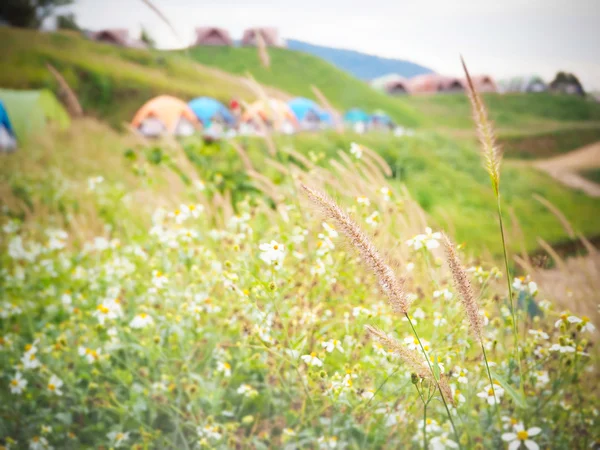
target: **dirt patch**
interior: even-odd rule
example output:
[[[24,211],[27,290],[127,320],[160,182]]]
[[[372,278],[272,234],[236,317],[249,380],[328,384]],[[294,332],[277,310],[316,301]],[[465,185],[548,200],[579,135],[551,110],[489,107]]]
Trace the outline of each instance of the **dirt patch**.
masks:
[[[560,182],[569,187],[580,190],[592,197],[600,197],[600,184],[585,178],[577,172],[600,167],[600,141],[577,150],[574,150],[566,154],[551,158],[534,162],[531,164],[535,167],[546,172]]]

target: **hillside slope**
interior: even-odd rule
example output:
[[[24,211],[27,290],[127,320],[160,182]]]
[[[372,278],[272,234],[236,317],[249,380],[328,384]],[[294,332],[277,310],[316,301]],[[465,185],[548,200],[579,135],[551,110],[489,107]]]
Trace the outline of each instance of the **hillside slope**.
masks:
[[[78,96],[85,111],[108,121],[115,126],[130,120],[134,112],[148,99],[158,94],[171,94],[187,100],[197,96],[209,95],[227,102],[233,95],[250,101],[256,97],[239,76],[235,76],[212,67],[202,66],[181,55],[165,52],[125,49],[93,42],[76,35],[60,33],[43,33],[27,30],[0,27],[0,87],[11,88],[49,88],[57,92],[56,82],[45,66],[46,62],[54,65],[62,74]],[[269,94],[288,99],[288,94],[279,90],[268,88]]]
[[[287,42],[289,49],[305,52],[321,58],[339,68],[360,79],[368,80],[392,73],[396,73],[404,77],[409,78],[414,76],[434,72],[429,68],[409,61],[398,59],[385,58],[356,51],[329,47],[317,45],[301,41],[289,39]]]
[[[266,68],[261,65],[255,48],[196,47],[189,49],[189,56],[200,63],[240,75],[250,73],[260,82],[282,89],[295,95],[314,98],[310,84],[317,86],[335,107],[341,110],[357,107],[370,111],[381,108],[399,123],[408,126],[415,126],[422,120],[411,106],[374,90],[366,83],[361,81],[317,57],[301,52],[277,48],[270,48],[271,67]]]

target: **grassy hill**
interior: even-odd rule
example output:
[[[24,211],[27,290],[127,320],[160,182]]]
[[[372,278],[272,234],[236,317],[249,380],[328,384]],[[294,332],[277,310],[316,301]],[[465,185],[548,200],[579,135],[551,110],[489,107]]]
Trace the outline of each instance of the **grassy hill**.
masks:
[[[600,140],[600,103],[591,100],[571,96],[543,93],[541,94],[485,94],[485,100],[498,131],[499,140],[507,156],[528,159],[553,156],[582,146]],[[417,110],[423,128],[430,128],[457,137],[473,138],[473,123],[468,98],[461,94],[445,95],[411,96],[399,100]]]
[[[11,88],[36,88],[47,87],[57,92],[58,88],[54,79],[44,65],[49,62],[58,69],[78,96],[85,111],[117,125],[130,120],[134,112],[148,99],[158,94],[169,94],[188,99],[202,95],[210,95],[227,102],[233,95],[249,100],[255,97],[252,91],[237,77],[193,62],[184,56],[172,53],[119,48],[109,45],[92,42],[77,35],[58,33],[39,33],[34,31],[8,28],[0,28],[0,68],[0,87]],[[281,97],[287,94],[271,89],[270,92]]]
[[[377,109],[383,109],[398,122],[407,126],[417,126],[422,119],[412,106],[375,91],[366,83],[357,79],[318,57],[301,52],[277,48],[270,48],[271,67],[266,68],[261,65],[255,48],[196,47],[189,50],[189,56],[200,63],[241,75],[249,72],[260,82],[277,87],[298,96],[314,98],[310,84],[317,86],[334,106],[341,110],[357,107],[370,111]]]

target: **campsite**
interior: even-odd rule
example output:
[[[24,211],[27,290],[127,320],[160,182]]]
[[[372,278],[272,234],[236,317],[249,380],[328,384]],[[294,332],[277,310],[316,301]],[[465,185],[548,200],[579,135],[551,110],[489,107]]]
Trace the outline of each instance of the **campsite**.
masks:
[[[551,62],[510,56],[476,27],[447,35],[447,42],[406,42],[387,51],[374,45],[404,33],[375,8],[340,9],[309,3],[316,18],[310,29],[293,26],[305,16],[301,5],[247,6],[140,0],[124,0],[119,16],[110,7],[88,0],[50,1],[46,10],[15,0],[22,10],[0,5],[0,10],[0,176],[0,449],[202,449],[600,449],[597,328],[600,320],[600,104],[589,63],[570,66],[550,40],[539,54],[552,48]],[[329,26],[341,17],[358,28],[338,38]],[[491,58],[458,38],[483,39]],[[446,64],[441,51],[454,44],[457,56]],[[437,23],[422,12],[406,8],[407,16]],[[439,3],[442,12],[459,24],[460,16]],[[486,2],[472,12],[489,19]],[[366,37],[376,24],[382,38]],[[398,7],[381,2],[376,5],[388,12]]]

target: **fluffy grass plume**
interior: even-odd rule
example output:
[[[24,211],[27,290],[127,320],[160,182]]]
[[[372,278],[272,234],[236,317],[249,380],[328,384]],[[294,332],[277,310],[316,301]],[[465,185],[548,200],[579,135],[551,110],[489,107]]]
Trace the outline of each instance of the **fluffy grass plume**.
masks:
[[[357,223],[348,216],[336,202],[323,192],[301,184],[301,187],[311,202],[318,206],[327,218],[333,220],[358,252],[364,262],[377,277],[379,286],[382,291],[387,297],[394,312],[408,314],[409,302],[403,287],[403,280],[397,277],[393,270]]]
[[[454,245],[444,232],[443,241],[445,246],[448,264],[450,268],[456,288],[460,295],[460,300],[466,313],[471,332],[478,341],[482,341],[482,320],[478,304],[476,299],[470,282],[468,278],[467,273],[458,256]]]
[[[466,76],[468,95],[472,106],[474,119],[477,127],[477,134],[482,146],[486,169],[488,172],[496,195],[499,195],[500,174],[501,152],[496,142],[496,138],[493,126],[489,118],[488,113],[482,98],[476,90],[463,58],[461,56],[461,62]]]
[[[78,99],[76,95],[64,78],[57,69],[52,66],[51,64],[47,63],[46,66],[47,68],[56,79],[58,83],[69,113],[73,117],[79,117],[83,116],[83,110]]]

